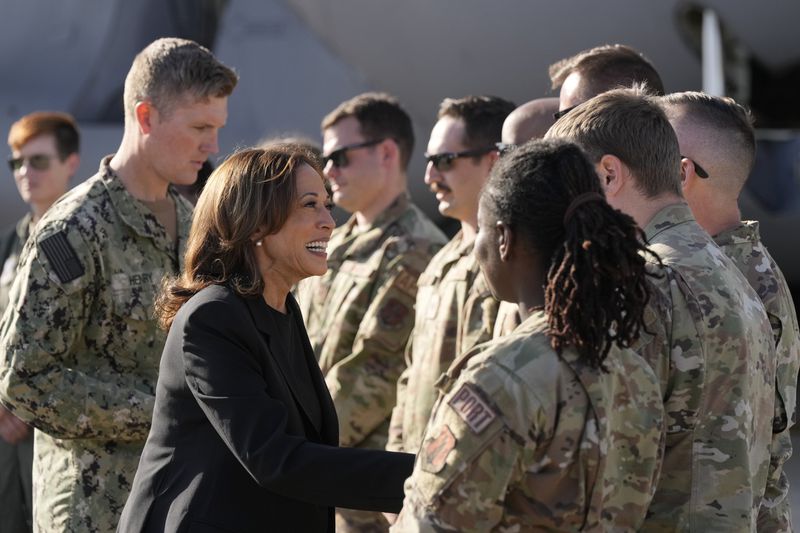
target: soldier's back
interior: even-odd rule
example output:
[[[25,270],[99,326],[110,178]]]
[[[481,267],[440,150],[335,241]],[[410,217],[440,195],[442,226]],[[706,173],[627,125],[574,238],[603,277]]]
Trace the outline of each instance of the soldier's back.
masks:
[[[644,530],[687,530],[748,531],[753,530],[767,475],[773,403],[774,357],[769,326],[763,306],[740,272],[695,221],[686,205],[676,204],[660,211],[645,229],[649,245],[666,266],[662,278],[653,284],[672,305],[666,343],[651,363],[660,372],[669,371],[668,377],[660,376],[665,383],[665,407],[667,419],[667,437],[663,472]]]
[[[758,519],[758,529],[765,531],[792,531],[791,506],[789,496],[789,482],[783,467],[792,454],[792,444],[790,431],[795,419],[797,378],[800,365],[800,333],[794,304],[784,275],[761,241],[757,221],[744,221],[740,225],[714,236],[714,240],[744,275],[763,303],[772,327],[776,351],[775,407],[772,428],[771,465],[767,486]]]

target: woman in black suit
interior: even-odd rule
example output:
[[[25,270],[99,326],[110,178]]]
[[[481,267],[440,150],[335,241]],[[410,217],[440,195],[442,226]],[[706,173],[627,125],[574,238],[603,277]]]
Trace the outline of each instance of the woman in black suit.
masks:
[[[329,210],[329,198],[316,158],[297,145],[287,144],[235,153],[213,173],[196,206],[182,275],[166,285],[157,307],[160,320],[169,331],[161,362],[152,427],[117,531],[333,532],[333,506],[397,513],[403,502],[403,482],[413,468],[413,455],[371,450],[338,448],[338,423],[334,407],[308,341],[300,313],[289,289],[304,277],[323,274],[327,269],[325,248],[334,225]]]

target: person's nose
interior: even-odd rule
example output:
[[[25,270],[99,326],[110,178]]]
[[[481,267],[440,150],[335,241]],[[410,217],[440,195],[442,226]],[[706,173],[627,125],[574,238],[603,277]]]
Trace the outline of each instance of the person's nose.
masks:
[[[335,180],[339,175],[339,168],[335,165],[332,160],[328,160],[325,165],[323,169],[324,174],[328,179]]]
[[[424,183],[429,186],[435,183],[439,183],[441,180],[441,174],[436,168],[432,162],[428,162],[426,168],[424,179]]]
[[[205,153],[210,154],[216,154],[219,152],[218,137],[218,132],[219,131],[215,130],[210,133],[201,146],[201,150]]]
[[[319,227],[326,230],[331,231],[334,229],[336,224],[329,209],[326,208],[322,210],[322,214],[318,222]]]

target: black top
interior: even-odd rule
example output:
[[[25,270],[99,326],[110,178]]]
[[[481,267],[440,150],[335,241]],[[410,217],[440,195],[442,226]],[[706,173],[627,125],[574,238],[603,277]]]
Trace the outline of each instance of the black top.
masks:
[[[161,359],[152,426],[117,531],[125,532],[227,531],[240,533],[271,531],[333,532],[333,506],[397,513],[403,502],[403,482],[413,468],[413,456],[376,450],[338,448],[338,422],[331,399],[309,343],[294,298],[286,300],[301,346],[292,359],[274,353],[286,331],[277,329],[262,298],[243,298],[226,286],[210,286],[192,297],[175,316]],[[300,383],[289,361],[304,360],[311,383]]]
[[[309,363],[303,355],[303,341],[291,306],[288,302],[288,295],[285,314],[273,308],[261,300],[271,321],[273,330],[286,333],[279,336],[270,337],[270,349],[275,357],[281,359],[281,363],[288,369],[288,378],[296,387],[298,394],[302,397],[313,397],[315,393]],[[321,408],[318,402],[310,402],[304,406],[307,407],[307,414],[314,426],[319,427],[321,423]],[[316,361],[313,366],[317,367]]]

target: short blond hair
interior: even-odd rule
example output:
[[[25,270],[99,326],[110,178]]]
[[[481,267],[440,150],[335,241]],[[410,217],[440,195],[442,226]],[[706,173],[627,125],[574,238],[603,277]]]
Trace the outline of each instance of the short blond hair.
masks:
[[[191,40],[175,38],[160,38],[148,45],[136,56],[126,78],[124,88],[124,103],[126,120],[132,119],[136,104],[143,101],[150,101],[162,115],[168,114],[180,98],[190,96],[198,100],[202,100],[212,97],[224,97],[230,95],[238,82],[238,77],[234,71],[216,59],[208,49]]]
[[[648,198],[654,198],[666,193],[682,196],[680,177],[680,153],[677,137],[657,98],[638,86],[628,89],[617,89],[603,93],[581,104],[557,121],[546,134],[546,138],[564,138],[580,145],[593,163],[598,163],[604,154],[611,154],[619,158],[634,173],[637,189]]]

